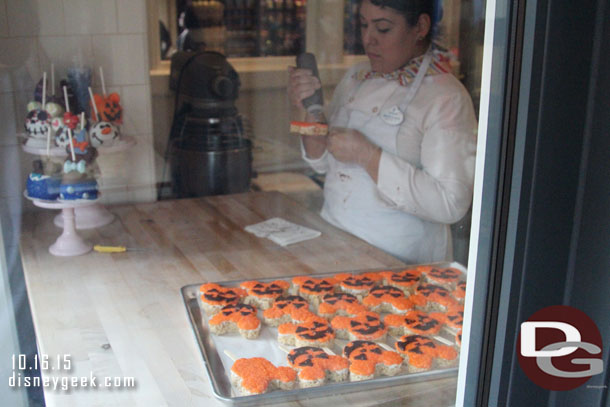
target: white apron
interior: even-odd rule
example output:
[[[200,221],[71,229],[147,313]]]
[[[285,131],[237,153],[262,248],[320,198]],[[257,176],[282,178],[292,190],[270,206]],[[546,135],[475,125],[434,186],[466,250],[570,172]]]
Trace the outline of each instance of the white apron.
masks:
[[[321,215],[327,221],[357,236],[407,263],[422,263],[436,261],[450,260],[450,233],[448,225],[426,221],[405,212],[393,208],[391,204],[380,196],[376,185],[366,171],[358,165],[341,162],[329,155],[329,169],[326,174],[324,189],[324,204]],[[380,114],[376,115],[342,106],[331,119],[332,127],[343,127],[358,130],[371,142],[390,154],[397,155],[397,134],[409,105],[420,87],[431,60],[431,56],[429,52],[424,59],[417,76],[411,84],[404,100],[399,106],[385,107]],[[350,96],[355,96],[360,86],[356,86]]]

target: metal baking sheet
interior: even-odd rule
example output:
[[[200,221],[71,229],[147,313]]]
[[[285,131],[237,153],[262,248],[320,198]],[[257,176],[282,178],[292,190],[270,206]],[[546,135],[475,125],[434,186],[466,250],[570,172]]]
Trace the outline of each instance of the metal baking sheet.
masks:
[[[362,381],[329,383],[319,387],[289,390],[275,390],[263,394],[244,396],[238,395],[232,386],[228,375],[232,362],[223,350],[227,350],[239,357],[266,357],[274,362],[268,355],[272,353],[284,355],[282,365],[287,366],[286,356],[277,344],[277,329],[263,324],[259,338],[255,340],[244,339],[238,334],[219,336],[211,334],[207,322],[208,317],[199,304],[199,288],[203,282],[182,287],[181,291],[186,310],[210,380],[215,397],[230,405],[265,405],[308,398],[333,395],[355,391],[362,391],[382,387],[395,386],[453,376],[457,375],[457,367],[440,369],[417,373],[408,373],[403,365],[402,372],[395,376],[380,376],[373,379]],[[458,263],[436,263],[437,267],[453,267],[462,271],[465,277],[466,269]],[[255,279],[265,283],[276,280],[290,281],[294,276],[265,278]],[[216,282],[224,286],[235,286],[249,280]],[[352,270],[342,271],[356,274],[368,272],[382,271],[382,269],[370,269],[368,270]],[[312,277],[330,277],[341,272],[310,275]],[[383,269],[396,271],[403,270],[408,267]],[[442,335],[447,340],[453,341],[452,336]],[[391,346],[391,339],[384,342]],[[347,340],[337,340],[341,343],[347,343]],[[252,346],[257,349],[253,353]],[[266,347],[265,352],[260,349]]]

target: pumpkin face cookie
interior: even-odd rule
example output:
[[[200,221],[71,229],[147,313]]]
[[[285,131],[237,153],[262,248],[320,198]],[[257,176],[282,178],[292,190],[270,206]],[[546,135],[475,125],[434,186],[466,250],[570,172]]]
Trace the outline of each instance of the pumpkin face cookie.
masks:
[[[384,350],[383,348],[374,342],[357,340],[349,343],[344,347],[343,354],[350,362],[350,381],[368,380],[380,375],[394,376],[399,372],[403,359],[398,353]]]
[[[366,307],[360,304],[354,295],[346,293],[333,293],[331,294],[326,294],[318,308],[318,314],[322,317],[330,319],[336,315],[353,316],[367,311]]]
[[[299,384],[301,388],[313,387],[323,385],[326,381],[337,382],[347,380],[349,363],[347,359],[343,357],[335,355],[330,355],[320,348],[307,346],[293,349],[288,355],[288,363],[298,372]]]
[[[271,307],[263,312],[263,321],[270,326],[279,326],[280,324],[292,322],[303,322],[309,319],[320,318],[309,310],[309,304],[303,297],[294,295],[295,296],[281,297],[277,298]]]
[[[289,323],[283,324],[278,327],[278,342],[286,345],[299,347],[304,346],[323,347],[327,347],[331,346],[335,338],[335,334],[329,323],[322,318],[315,316],[319,319],[311,319],[302,323],[296,324]]]
[[[334,276],[335,280],[339,281],[338,288],[343,292],[355,295],[360,299],[368,293],[383,277],[377,273],[366,273],[355,275],[347,273],[342,273]]]
[[[276,388],[284,390],[289,390],[294,388],[296,379],[296,371],[288,367],[277,367],[267,360],[259,357],[253,358],[244,358],[236,360],[231,369],[231,382],[240,394],[246,395],[261,394]]]
[[[304,297],[316,308],[317,308],[324,295],[334,292],[337,281],[332,278],[319,278],[303,276],[294,277],[292,281],[296,293]]]
[[[420,283],[422,271],[415,269],[406,269],[401,271],[396,272],[388,271],[383,271],[379,273],[383,278],[384,284],[398,288],[403,291],[407,295],[412,294],[419,283]]]
[[[430,284],[438,285],[443,287],[449,290],[453,290],[458,282],[462,276],[462,273],[458,270],[454,268],[442,268],[430,266],[423,266],[418,268],[418,269],[422,271],[425,277],[426,281]]]
[[[372,288],[368,295],[364,298],[362,303],[370,310],[378,313],[385,312],[403,314],[413,309],[413,304],[411,300],[406,297],[403,291],[395,287],[389,286],[380,286]]]
[[[441,286],[430,284],[426,284],[418,286],[414,294],[410,298],[421,311],[432,312],[436,311],[445,312],[451,307],[458,305],[458,302],[451,296],[449,291]]]
[[[427,337],[419,335],[405,335],[400,340],[395,343],[395,347],[400,354],[405,358],[405,363],[408,367],[410,373],[426,371],[434,367],[448,367],[454,364],[457,359],[457,352],[453,347],[437,344],[431,339]]]
[[[225,306],[207,322],[213,334],[222,335],[227,333],[238,332],[244,337],[248,339],[256,339],[260,333],[261,323],[257,316],[257,311],[253,306],[239,303]]]
[[[462,329],[463,323],[464,311],[464,307],[460,305],[451,307],[446,313],[435,313],[429,314],[434,318],[442,320],[446,329],[450,331],[453,334],[455,334]]]
[[[387,329],[381,320],[378,314],[371,312],[365,312],[353,317],[337,316],[332,319],[331,324],[338,338],[352,340],[367,340],[372,341],[385,339],[387,333]]]
[[[443,326],[442,321],[439,319],[420,311],[411,311],[404,315],[400,315],[392,314],[388,315],[384,318],[384,322],[390,333],[395,336],[410,335],[410,334],[431,335],[437,334]]]
[[[465,299],[466,291],[466,282],[464,281],[461,281],[457,282],[456,287],[452,292],[453,297],[461,304],[463,304]]]
[[[280,280],[266,283],[255,281],[249,281],[241,283],[240,287],[246,290],[247,295],[244,299],[244,303],[254,305],[263,310],[270,308],[275,299],[286,294],[290,286],[288,282]]]
[[[209,315],[213,315],[220,311],[224,306],[238,303],[247,294],[244,290],[238,287],[225,287],[215,283],[207,283],[200,286],[201,300],[200,302],[205,312]]]

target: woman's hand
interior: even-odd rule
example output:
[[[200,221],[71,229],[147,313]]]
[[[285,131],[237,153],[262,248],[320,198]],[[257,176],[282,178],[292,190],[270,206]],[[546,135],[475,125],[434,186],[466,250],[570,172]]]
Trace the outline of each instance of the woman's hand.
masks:
[[[341,128],[331,128],[329,132],[327,143],[327,150],[338,160],[343,162],[356,164],[364,168],[375,182],[377,181],[379,162],[381,155],[381,149],[367,140],[365,136],[357,130]]]
[[[308,97],[313,95],[317,89],[321,87],[321,81],[313,75],[311,70],[307,69],[300,69],[290,66],[288,67],[289,77],[287,92],[292,105],[304,112],[305,108],[301,102]]]

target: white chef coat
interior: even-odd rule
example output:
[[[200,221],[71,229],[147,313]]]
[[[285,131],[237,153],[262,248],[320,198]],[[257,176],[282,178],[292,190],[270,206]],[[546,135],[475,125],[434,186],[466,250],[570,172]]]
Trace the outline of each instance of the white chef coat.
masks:
[[[324,189],[325,202],[320,215],[332,224],[357,236],[408,263],[421,263],[452,260],[451,235],[449,225],[461,219],[467,211],[472,200],[476,144],[476,120],[471,98],[460,82],[451,74],[430,75],[425,77],[414,97],[403,112],[404,118],[400,124],[389,124],[382,114],[402,104],[413,83],[403,87],[395,80],[373,78],[362,81],[357,78],[356,72],[370,69],[369,62],[351,67],[337,87],[327,111],[330,126],[356,129],[382,149],[377,184],[360,166],[340,162],[327,152],[317,159],[308,158],[302,146],[302,156],[316,172],[327,174]]]

